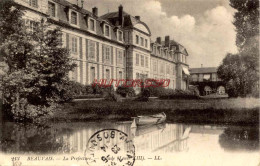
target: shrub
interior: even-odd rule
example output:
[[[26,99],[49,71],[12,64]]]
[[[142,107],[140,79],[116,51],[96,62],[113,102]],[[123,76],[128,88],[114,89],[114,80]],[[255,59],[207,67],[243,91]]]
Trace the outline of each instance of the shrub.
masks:
[[[58,109],[58,104],[57,104],[53,102],[49,102],[48,105],[34,105],[29,103],[26,98],[22,98],[18,101],[14,103],[13,103],[9,109],[10,109],[10,111],[6,110],[7,117],[11,118],[16,121],[24,121],[28,122],[41,123],[45,121],[45,119],[50,118],[55,110]]]
[[[150,96],[151,96],[151,94],[149,90],[150,89],[143,89],[140,94],[140,96],[135,100],[139,101],[143,101],[147,102],[148,101]]]
[[[175,89],[177,90],[169,89],[165,89],[165,93],[160,96],[161,99],[198,99],[199,97],[198,95],[193,93],[192,91],[187,90],[183,90]]]
[[[61,92],[61,97],[63,100],[64,101],[68,101],[72,100],[75,96],[78,96],[87,94],[87,88],[83,85],[77,82],[73,81],[70,81],[63,86],[63,90]]]
[[[106,99],[104,100],[111,101],[122,102],[122,99],[120,95],[114,92],[109,92],[107,93],[106,93],[104,98]]]
[[[128,97],[126,96],[133,97],[136,95],[134,90],[133,87],[119,86],[116,91],[116,92],[122,96],[123,97]]]
[[[102,86],[94,85],[96,86],[92,86],[93,92],[93,94],[103,94],[103,95],[109,92],[113,92],[114,90],[114,89],[113,85],[109,86]]]
[[[151,82],[151,86],[145,87],[145,89],[148,89],[150,93],[151,96],[158,97],[164,94],[165,92],[165,88],[162,86],[163,84],[164,83],[153,79],[148,80]]]

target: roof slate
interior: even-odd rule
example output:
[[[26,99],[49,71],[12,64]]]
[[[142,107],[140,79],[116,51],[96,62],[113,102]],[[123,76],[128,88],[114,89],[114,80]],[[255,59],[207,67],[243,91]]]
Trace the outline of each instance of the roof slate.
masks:
[[[217,67],[204,67],[202,68],[190,68],[190,72],[191,74],[195,74],[196,73],[197,74],[202,73],[200,74],[211,73],[216,73],[217,71]]]

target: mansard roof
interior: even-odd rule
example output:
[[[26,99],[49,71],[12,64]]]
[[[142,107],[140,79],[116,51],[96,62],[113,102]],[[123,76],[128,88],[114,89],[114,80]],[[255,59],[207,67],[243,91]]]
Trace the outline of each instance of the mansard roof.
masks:
[[[165,41],[161,41],[161,44],[160,44],[157,42],[156,41],[151,44],[153,44],[163,47],[169,48],[169,50],[172,50],[174,46],[175,47],[174,51],[177,52],[181,53],[188,56],[189,55],[185,47],[179,43],[174,40],[170,40],[170,42],[169,46],[167,46],[165,45]],[[169,47],[170,45],[170,49]]]
[[[204,67],[202,68],[190,68],[190,73],[193,74],[201,74],[212,73],[216,73],[217,71],[217,67]]]
[[[150,29],[147,25],[147,24],[142,21],[137,19],[133,16],[124,11],[122,13],[124,19],[123,26],[125,28],[134,28],[134,26],[138,24],[142,24],[147,29],[149,34],[147,35],[151,35],[151,33]],[[119,16],[119,12],[118,11],[116,12],[112,12],[105,14],[99,17],[102,19],[108,20],[110,22],[115,26],[119,26],[119,22],[118,20]]]

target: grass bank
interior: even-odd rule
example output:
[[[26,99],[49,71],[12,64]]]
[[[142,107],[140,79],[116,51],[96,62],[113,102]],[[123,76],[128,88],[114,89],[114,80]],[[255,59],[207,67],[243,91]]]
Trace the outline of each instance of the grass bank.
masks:
[[[126,101],[121,102],[103,101],[80,101],[68,103],[64,104],[63,108],[59,111],[55,112],[53,120],[58,121],[76,121],[99,120],[131,120],[131,116],[132,117],[139,115],[147,115],[161,112],[165,112],[167,116],[167,121],[174,122],[197,123],[215,123],[242,124],[246,125],[253,124],[258,124],[259,120],[259,100],[252,98],[238,98],[234,99],[218,99],[174,100],[153,100],[148,102]]]

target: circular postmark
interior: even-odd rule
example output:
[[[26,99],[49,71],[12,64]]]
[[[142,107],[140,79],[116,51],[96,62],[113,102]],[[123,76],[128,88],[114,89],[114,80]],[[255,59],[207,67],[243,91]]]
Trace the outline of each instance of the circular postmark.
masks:
[[[133,165],[135,161],[135,147],[132,140],[128,138],[127,134],[119,130],[115,129],[106,129],[98,131],[91,136],[87,143],[87,145],[85,153],[87,164],[91,166],[133,166]]]

